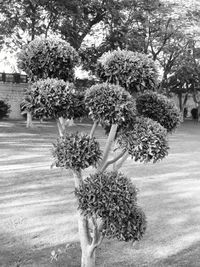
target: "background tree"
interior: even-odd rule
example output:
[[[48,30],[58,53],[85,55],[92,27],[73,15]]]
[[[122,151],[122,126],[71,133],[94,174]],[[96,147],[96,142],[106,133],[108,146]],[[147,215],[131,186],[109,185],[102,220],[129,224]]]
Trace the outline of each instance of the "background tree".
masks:
[[[6,0],[1,2],[0,9],[0,15],[1,13],[0,19],[1,25],[0,36],[4,37],[4,41],[7,47],[16,48],[21,48],[25,44],[31,41],[37,36],[43,34],[47,37],[49,32],[51,32],[51,29],[54,23],[57,23],[58,15],[57,13],[49,13],[45,10],[45,6],[42,1],[36,0],[24,0],[20,1],[12,0]],[[52,1],[48,1],[51,6]]]

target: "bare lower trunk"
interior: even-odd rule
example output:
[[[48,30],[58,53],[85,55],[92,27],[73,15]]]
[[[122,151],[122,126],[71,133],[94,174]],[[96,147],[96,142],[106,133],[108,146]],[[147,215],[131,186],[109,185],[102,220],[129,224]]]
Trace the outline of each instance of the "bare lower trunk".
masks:
[[[32,128],[33,127],[32,118],[32,114],[29,112],[27,112],[27,118],[26,127],[28,128]]]
[[[80,241],[82,254],[81,259],[81,267],[95,267],[95,254],[96,248],[98,244],[96,243],[94,243],[94,236],[92,237],[90,233],[88,218],[83,216],[79,210],[78,212],[78,226]],[[75,187],[77,188],[79,187],[82,180],[82,177],[81,172],[75,171],[73,171],[74,179],[75,183]]]
[[[86,248],[85,250],[85,252],[82,248],[82,254],[81,263],[81,267],[95,267],[95,252],[91,254],[89,250],[88,252]]]

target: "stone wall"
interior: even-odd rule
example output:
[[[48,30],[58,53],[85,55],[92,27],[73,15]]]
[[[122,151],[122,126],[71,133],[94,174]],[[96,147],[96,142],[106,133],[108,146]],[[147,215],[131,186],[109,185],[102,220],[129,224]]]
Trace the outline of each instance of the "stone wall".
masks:
[[[1,82],[0,85],[0,100],[4,100],[8,102],[11,107],[11,111],[9,115],[9,118],[12,119],[21,119],[22,117],[20,110],[20,104],[23,98],[24,93],[28,86],[28,84],[26,83],[15,84],[13,83],[5,83]]]

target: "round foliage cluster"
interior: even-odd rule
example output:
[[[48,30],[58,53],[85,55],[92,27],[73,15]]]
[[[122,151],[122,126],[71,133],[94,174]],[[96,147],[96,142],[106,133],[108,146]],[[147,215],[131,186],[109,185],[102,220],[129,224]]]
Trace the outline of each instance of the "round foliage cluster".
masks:
[[[56,143],[53,144],[53,156],[55,160],[55,165],[56,167],[60,167],[68,169],[72,169],[78,171],[82,169],[88,168],[90,166],[96,166],[98,162],[101,158],[102,153],[100,149],[99,143],[97,142],[95,138],[90,138],[87,134],[71,133],[57,139]]]
[[[1,100],[0,101],[0,119],[5,118],[3,117],[8,117],[8,115],[10,111],[10,105],[8,105],[5,101]]]
[[[47,78],[47,79],[38,81],[32,84],[26,94],[24,98],[23,104],[23,108],[33,112],[33,115],[38,118],[42,117],[53,118],[57,118],[62,117],[70,119],[82,116],[85,112],[84,99],[80,94],[80,93],[76,91],[74,85],[71,83],[66,82],[62,80],[54,79]]]
[[[178,125],[180,122],[180,113],[174,102],[166,97],[166,96],[159,94],[155,92],[151,92],[149,91],[139,96],[136,100],[136,107],[139,114],[152,119],[158,122],[170,132],[174,130]]]
[[[118,125],[117,132],[115,138],[119,135],[121,131],[125,131],[130,128],[131,128],[134,123],[135,123],[136,119],[136,109],[135,100],[133,100],[127,103],[127,109],[129,110],[125,115],[125,120],[124,120],[119,124]],[[112,125],[104,122],[101,124],[105,131],[105,134],[108,135],[110,131]]]
[[[168,153],[167,132],[165,128],[155,121],[151,119],[143,117],[139,117],[134,125],[131,129],[121,132],[118,138],[118,143],[121,148],[126,151],[137,161],[144,162],[148,162],[152,161],[154,163],[159,160],[163,159]]]
[[[108,125],[115,124],[121,125],[129,120],[130,120],[130,106],[135,112],[135,105],[132,96],[120,86],[107,83],[98,84],[94,85],[86,91],[85,98],[85,103],[86,107],[89,111],[89,115],[93,120],[97,120],[104,125]]]
[[[157,71],[153,60],[146,55],[141,53],[124,50],[114,50],[116,51],[108,52],[103,54],[98,61],[97,73],[100,78],[104,81],[115,84],[118,84],[123,87],[131,93],[143,91],[147,89],[154,89],[156,83],[157,77]]]
[[[70,44],[65,41],[61,40],[57,38],[46,38],[38,37],[25,46],[19,54],[18,52],[18,64],[19,68],[26,72],[30,79],[33,81],[40,79],[44,79],[48,77],[51,78],[57,78],[62,79],[66,81],[72,81],[74,76],[74,72],[73,67],[78,63],[79,59],[78,54],[74,48]]]
[[[121,173],[113,172],[100,172],[86,178],[80,187],[75,191],[79,204],[79,208],[84,216],[96,216],[103,221],[103,228],[102,233],[109,238],[116,238],[123,241],[138,240],[141,238],[145,231],[146,227],[146,221],[145,216],[141,209],[137,205],[137,190],[128,178]]]

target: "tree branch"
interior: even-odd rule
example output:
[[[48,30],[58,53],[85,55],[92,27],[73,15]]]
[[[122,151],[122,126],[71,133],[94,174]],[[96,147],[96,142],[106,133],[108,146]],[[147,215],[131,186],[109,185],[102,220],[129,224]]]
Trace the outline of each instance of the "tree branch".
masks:
[[[102,160],[99,165],[98,170],[99,172],[102,167],[103,167],[107,160],[110,150],[116,134],[118,126],[117,124],[112,124],[109,135],[107,139],[106,144],[104,151]]]
[[[78,188],[81,184],[83,180],[81,171],[73,170],[72,169],[75,184],[75,187]]]
[[[90,138],[92,138],[96,129],[98,125],[98,121],[96,121],[98,120],[94,121],[90,134]]]
[[[58,128],[60,138],[61,137],[64,135],[64,131],[61,123],[59,119],[60,118],[56,119],[57,126]]]
[[[123,155],[127,152],[123,151],[121,153],[116,156],[116,157],[111,160],[106,162],[102,167],[100,171],[102,172],[105,171],[108,166],[114,163],[119,160],[119,159],[123,157]]]
[[[114,170],[117,171],[121,168],[123,164],[127,159],[129,156],[128,152],[125,152],[125,153],[122,158],[117,165],[116,164]]]

